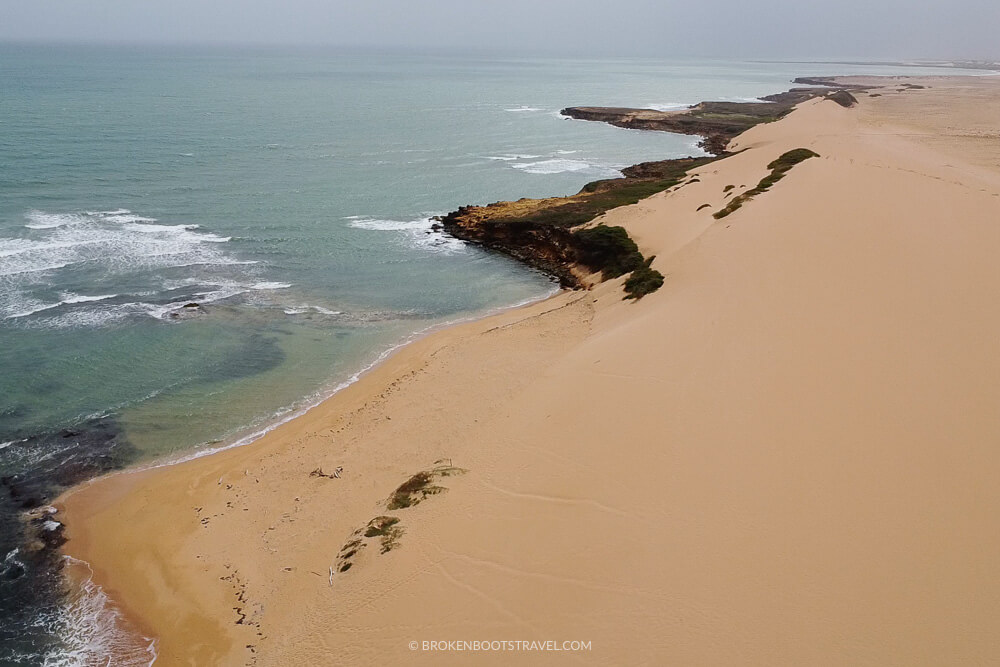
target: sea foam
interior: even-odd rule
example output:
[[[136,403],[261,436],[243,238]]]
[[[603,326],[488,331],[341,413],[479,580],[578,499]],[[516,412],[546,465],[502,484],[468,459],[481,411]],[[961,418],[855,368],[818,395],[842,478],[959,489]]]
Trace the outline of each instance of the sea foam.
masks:
[[[533,174],[542,174],[546,175],[571,172],[588,172],[606,178],[613,178],[622,176],[620,171],[612,167],[591,163],[586,161],[563,158],[555,158],[540,161],[515,164],[511,167]]]
[[[68,599],[55,611],[44,615],[37,622],[47,627],[52,633],[60,638],[60,645],[49,650],[42,658],[41,663],[46,667],[75,667],[85,665],[112,665],[128,667],[148,666],[153,665],[157,657],[155,641],[137,634],[126,629],[121,615],[100,586],[93,582],[89,565],[84,562],[67,556],[66,561],[71,568],[87,571],[87,576],[74,586]]]
[[[197,224],[160,224],[156,219],[121,208],[113,210],[57,213],[35,210],[28,213],[25,233],[0,239],[0,320],[14,320],[22,326],[57,328],[105,325],[136,316],[163,318],[195,298],[202,304],[220,301],[253,291],[267,292],[291,287],[290,283],[264,280],[256,261],[233,258],[225,249],[231,238],[204,230]],[[181,271],[196,276],[182,283],[192,288],[187,295],[162,295],[160,299],[134,298],[138,296],[157,296],[156,284]],[[109,293],[83,294],[63,289],[55,299],[53,293],[60,285],[87,285],[94,291],[105,289]],[[111,291],[123,284],[143,288],[153,282],[154,290],[136,289],[129,295]]]
[[[405,243],[412,247],[434,251],[451,253],[464,251],[467,245],[462,241],[445,234],[435,229],[436,220],[434,215],[427,215],[420,218],[404,221],[372,218],[361,216],[352,216],[345,218],[353,228],[384,232],[396,232]]]

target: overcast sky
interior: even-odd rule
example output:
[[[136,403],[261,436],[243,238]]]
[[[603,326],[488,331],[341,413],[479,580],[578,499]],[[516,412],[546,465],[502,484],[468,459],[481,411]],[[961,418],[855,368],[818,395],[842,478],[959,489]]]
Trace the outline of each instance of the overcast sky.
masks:
[[[474,48],[492,51],[567,54],[593,53],[602,55],[707,56],[746,58],[868,58],[872,59],[949,58],[1000,59],[1000,0],[403,0],[0,0],[0,41],[11,41],[292,44],[401,48]]]

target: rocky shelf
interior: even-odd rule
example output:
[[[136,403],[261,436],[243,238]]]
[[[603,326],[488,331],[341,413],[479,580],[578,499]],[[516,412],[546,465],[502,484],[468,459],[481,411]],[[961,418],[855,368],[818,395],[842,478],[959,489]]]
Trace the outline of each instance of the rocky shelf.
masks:
[[[716,155],[724,155],[729,141],[757,124],[778,120],[792,111],[797,104],[819,97],[829,98],[847,107],[857,103],[850,91],[859,91],[863,88],[836,83],[835,78],[800,78],[793,81],[797,84],[815,86],[808,88],[797,87],[785,92],[760,98],[761,102],[703,102],[683,110],[672,111],[611,107],[570,107],[562,110],[561,114],[574,119],[604,122],[621,128],[663,131],[704,137],[700,145],[706,152]]]

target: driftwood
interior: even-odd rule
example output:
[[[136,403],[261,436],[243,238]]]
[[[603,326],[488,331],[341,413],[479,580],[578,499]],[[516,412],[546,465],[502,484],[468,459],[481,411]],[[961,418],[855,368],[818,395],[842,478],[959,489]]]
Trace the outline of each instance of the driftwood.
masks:
[[[339,479],[343,471],[343,467],[338,466],[332,474],[324,472],[322,468],[317,468],[313,470],[310,474],[311,477],[323,477],[331,479]]]

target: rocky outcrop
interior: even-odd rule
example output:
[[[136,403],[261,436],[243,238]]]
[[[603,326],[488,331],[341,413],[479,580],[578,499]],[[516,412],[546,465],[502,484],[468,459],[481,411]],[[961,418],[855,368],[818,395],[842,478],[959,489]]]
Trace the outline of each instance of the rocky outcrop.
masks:
[[[124,435],[120,426],[113,418],[103,417],[89,420],[67,429],[26,436],[16,433],[5,433],[0,440],[15,440],[0,450],[0,466],[5,471],[0,480],[0,618],[25,618],[30,614],[56,608],[65,593],[64,582],[60,573],[65,561],[58,549],[65,540],[63,524],[50,502],[63,491],[71,486],[113,470],[120,469],[135,459],[136,451]],[[0,637],[6,636],[0,628]]]
[[[803,78],[794,80],[798,84],[820,86],[824,88],[793,88],[782,93],[762,97],[760,102],[703,102],[685,110],[671,111],[614,107],[570,107],[562,110],[561,114],[574,119],[604,122],[621,128],[664,131],[703,137],[700,147],[714,155],[723,155],[729,142],[735,137],[758,124],[777,120],[790,113],[797,104],[818,97],[828,97],[845,106],[848,99],[853,99],[848,91],[864,90],[864,87],[840,84],[834,78]]]
[[[483,206],[465,206],[439,219],[442,229],[451,235],[506,254],[557,278],[564,287],[575,288],[583,286],[583,277],[600,267],[583,266],[586,249],[574,230],[590,222],[607,210],[637,202],[644,198],[680,184],[689,170],[718,158],[702,157],[642,163],[622,170],[624,178],[599,180],[588,184],[579,192],[572,196],[498,202]]]
[[[498,202],[487,206],[465,206],[443,217],[441,223],[444,230],[453,236],[508,255],[558,279],[563,288],[577,288],[582,286],[580,275],[574,269],[577,263],[577,255],[570,230],[566,228],[527,221],[508,222],[512,202]]]

